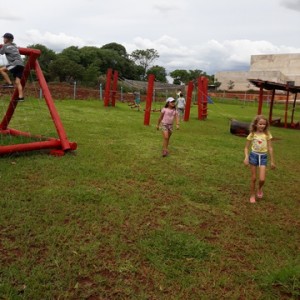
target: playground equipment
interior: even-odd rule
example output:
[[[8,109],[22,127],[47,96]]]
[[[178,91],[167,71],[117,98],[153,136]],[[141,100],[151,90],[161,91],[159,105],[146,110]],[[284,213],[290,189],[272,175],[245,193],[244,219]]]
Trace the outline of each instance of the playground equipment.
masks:
[[[273,91],[270,102],[269,117],[269,123],[272,124],[276,123],[279,124],[281,123],[281,118],[273,118],[273,108],[276,90],[286,91],[285,111],[284,118],[284,127],[287,128],[289,127],[292,128],[300,127],[298,122],[294,122],[294,115],[296,106],[297,96],[300,91],[300,86],[295,86],[288,83],[285,84],[267,81],[265,81],[258,79],[248,79],[251,83],[260,89],[259,94],[258,110],[257,114],[259,115],[262,114],[263,94],[264,89]],[[290,123],[288,125],[288,115],[289,99],[290,93],[293,93],[294,95],[293,105],[291,119]]]
[[[201,76],[198,80],[198,120],[205,120],[207,117],[208,89],[207,88],[208,84],[208,80],[205,76]],[[153,98],[154,88],[154,83],[155,77],[151,73],[148,78],[148,83],[147,96],[145,113],[144,118],[144,125],[149,125],[150,119],[151,108]],[[194,86],[193,80],[188,83],[188,85],[185,110],[184,115],[184,121],[189,121],[191,104],[192,102],[192,97]]]
[[[203,120],[207,119],[208,111],[207,112],[208,96],[208,79],[204,76],[200,76],[197,81],[198,89],[197,101],[198,107],[198,118],[199,120]],[[192,101],[192,96],[194,85],[193,81],[190,81],[188,85],[188,86],[185,111],[184,117],[184,121],[189,121],[191,103]]]
[[[144,125],[150,125],[151,106],[152,105],[153,93],[155,76],[152,74],[151,73],[148,77],[148,85],[147,92],[146,105],[144,115]]]
[[[239,121],[234,119],[231,119],[230,122],[230,133],[239,136],[248,136],[250,132],[250,123],[242,122]]]
[[[110,105],[114,107],[115,107],[116,98],[118,79],[118,71],[117,71],[110,68],[107,71],[106,78],[106,82],[104,98],[104,106],[106,106],[106,107]],[[113,76],[113,80],[112,87],[111,89],[111,82]]]
[[[27,62],[25,66],[23,76],[21,80],[21,83],[24,88],[32,69],[36,72],[36,76],[40,86],[46,103],[59,138],[45,137],[41,135],[32,135],[31,133],[22,131],[8,127],[17,107],[19,103],[15,100],[18,98],[18,92],[15,88],[5,114],[0,124],[0,135],[7,136],[26,137],[29,141],[26,143],[19,143],[0,146],[0,155],[10,154],[10,153],[31,151],[45,149],[50,149],[52,155],[63,155],[68,151],[77,149],[77,144],[68,140],[64,129],[45,79],[37,59],[41,54],[40,50],[27,48],[19,48],[20,54],[28,56]]]

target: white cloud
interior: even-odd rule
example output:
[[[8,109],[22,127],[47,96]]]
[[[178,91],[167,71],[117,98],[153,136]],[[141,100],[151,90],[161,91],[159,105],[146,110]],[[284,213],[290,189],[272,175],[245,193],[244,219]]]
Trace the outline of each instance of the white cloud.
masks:
[[[22,18],[13,12],[9,12],[3,9],[0,12],[0,20],[3,21],[17,21],[22,20]]]
[[[42,44],[53,50],[58,52],[70,46],[75,46],[82,47],[86,45],[86,42],[82,39],[78,37],[69,36],[66,34],[61,32],[61,33],[56,34],[49,32],[42,33],[38,30],[28,30],[25,37],[28,40],[32,41],[31,44]]]
[[[245,70],[249,70],[251,55],[260,54],[269,54],[292,53],[300,52],[300,48],[297,48],[285,46],[276,46],[267,41],[253,41],[244,39],[238,40],[227,40],[223,41],[211,40],[201,45],[194,45],[189,47],[181,45],[180,41],[175,38],[164,35],[158,39],[154,40],[146,39],[139,37],[134,40],[133,44],[124,44],[124,45],[129,53],[136,49],[140,49],[155,48],[159,53],[160,57],[157,63],[163,66],[169,71],[176,69],[201,69],[209,74],[213,74],[218,71]]]
[[[300,0],[282,0],[281,3],[284,7],[294,10],[299,11],[300,13]]]

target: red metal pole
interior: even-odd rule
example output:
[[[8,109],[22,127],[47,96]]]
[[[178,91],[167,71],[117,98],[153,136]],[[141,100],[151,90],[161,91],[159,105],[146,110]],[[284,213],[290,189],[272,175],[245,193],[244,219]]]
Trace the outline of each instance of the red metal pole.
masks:
[[[198,90],[197,100],[198,108],[198,119],[200,120],[202,116],[202,108],[201,110],[202,103],[203,87],[203,83],[201,79],[201,78],[200,76],[197,80]]]
[[[193,82],[194,81],[190,81],[188,84],[187,96],[186,103],[184,118],[184,121],[189,121],[190,113],[191,103],[192,99],[193,85],[194,87]]]
[[[44,96],[45,100],[50,112],[51,116],[53,120],[58,134],[61,142],[62,147],[63,151],[71,149],[71,147],[66,135],[65,131],[57,111],[53,101],[52,97],[45,79],[42,71],[37,60],[35,62],[35,69],[38,80]]]
[[[153,94],[154,86],[155,75],[151,74],[149,74],[148,79],[148,83],[147,94],[145,111],[144,116],[144,125],[150,125],[150,121],[151,107],[153,98]]]
[[[198,102],[198,119],[203,120],[207,118],[207,106],[208,90],[207,92],[208,81],[207,77],[203,76],[201,76],[200,81],[200,91],[201,95],[200,100],[200,106]]]
[[[285,107],[285,122],[284,127],[286,128],[288,127],[287,124],[288,108],[289,94],[289,90],[287,88],[287,93]]]
[[[48,141],[34,142],[22,144],[18,144],[3,146],[0,147],[0,155],[9,154],[9,153],[18,152],[22,152],[38,150],[45,149],[50,149],[54,148],[61,149],[61,141],[57,140],[50,140]]]
[[[260,115],[262,114],[262,110],[263,98],[263,87],[261,83],[260,86],[259,97],[258,110],[257,114]]]
[[[105,93],[104,98],[104,106],[109,106],[110,92],[111,81],[112,73],[113,70],[110,68],[107,70],[106,79]]]
[[[118,71],[114,71],[113,76],[113,84],[112,89],[111,102],[113,107],[115,107],[116,97],[117,90],[118,78]]]
[[[294,126],[294,114],[296,105],[297,97],[297,93],[296,91],[294,98],[293,106],[291,120],[291,126]]]
[[[272,94],[270,105],[269,114],[269,124],[272,124],[272,117],[273,111],[273,107],[275,96],[275,89],[273,89]]]

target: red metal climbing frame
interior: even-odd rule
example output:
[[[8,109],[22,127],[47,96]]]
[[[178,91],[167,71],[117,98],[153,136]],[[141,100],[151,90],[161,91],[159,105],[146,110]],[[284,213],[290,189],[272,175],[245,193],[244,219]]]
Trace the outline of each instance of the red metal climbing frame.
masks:
[[[5,134],[17,136],[25,136],[34,139],[39,139],[39,141],[29,142],[30,143],[19,144],[0,146],[0,155],[2,155],[17,152],[22,152],[45,149],[50,149],[52,154],[57,155],[63,155],[68,151],[77,149],[77,144],[73,142],[68,141],[66,134],[53,100],[44,76],[37,59],[41,54],[40,50],[27,48],[19,48],[20,54],[28,56],[28,60],[25,66],[23,76],[21,80],[22,85],[24,88],[31,70],[35,70],[36,74],[52,119],[54,123],[59,139],[50,137],[46,138],[41,136],[31,135],[30,133],[17,130],[8,127],[10,122],[17,107],[18,103],[16,100],[18,97],[18,91],[15,89],[5,114],[0,124],[0,134]]]

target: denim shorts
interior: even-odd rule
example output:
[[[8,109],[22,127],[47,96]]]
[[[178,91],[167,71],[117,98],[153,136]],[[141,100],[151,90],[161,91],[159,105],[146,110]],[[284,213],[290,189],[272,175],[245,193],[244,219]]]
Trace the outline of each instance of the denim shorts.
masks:
[[[267,155],[266,153],[262,153],[250,152],[249,158],[249,162],[251,165],[258,166],[266,166],[267,164]]]

